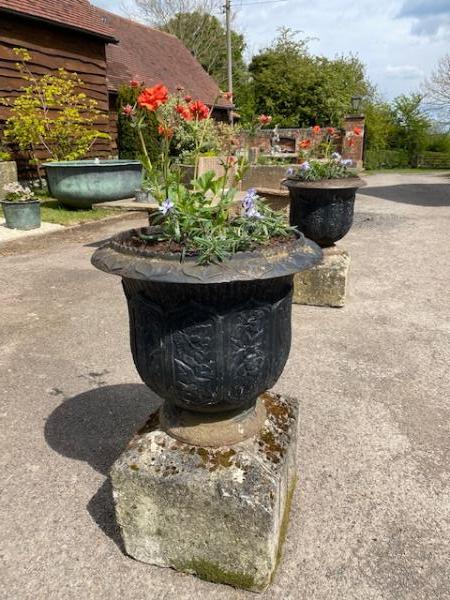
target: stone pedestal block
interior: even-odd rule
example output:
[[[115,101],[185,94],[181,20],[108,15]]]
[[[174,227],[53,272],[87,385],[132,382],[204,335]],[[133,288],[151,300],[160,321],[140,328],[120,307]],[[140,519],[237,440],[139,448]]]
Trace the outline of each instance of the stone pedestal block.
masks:
[[[294,289],[293,302],[297,304],[320,306],[340,307],[344,306],[345,302],[348,272],[350,263],[350,257],[346,251],[335,246],[323,249],[323,258],[321,262],[315,266],[309,269],[295,275],[294,280]]]
[[[152,416],[145,427],[135,435],[128,447],[112,467],[111,475],[117,520],[121,529],[126,552],[139,561],[194,574],[204,579],[260,592],[267,588],[275,571],[287,525],[290,503],[296,480],[296,453],[298,410],[296,401],[266,392],[259,400],[265,404],[266,419],[257,436],[234,445],[217,448],[188,445],[171,437],[162,429],[157,412]]]
[[[17,164],[13,161],[0,161],[0,200],[4,199],[6,194],[4,191],[3,187],[8,184],[17,182]]]

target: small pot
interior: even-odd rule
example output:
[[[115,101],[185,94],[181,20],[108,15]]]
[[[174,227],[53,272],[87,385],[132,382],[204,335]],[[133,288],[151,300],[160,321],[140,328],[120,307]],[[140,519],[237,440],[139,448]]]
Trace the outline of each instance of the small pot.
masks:
[[[13,229],[24,230],[29,230],[41,227],[40,206],[40,202],[36,200],[32,200],[24,202],[12,202],[4,200],[5,201],[1,201],[6,223],[6,227]]]
[[[322,247],[332,246],[335,242],[344,237],[350,229],[353,222],[354,206],[355,197],[357,189],[366,185],[364,181],[358,177],[308,182],[292,179],[286,179],[283,184],[288,188],[290,197],[290,224],[297,227],[306,237],[314,241]]]

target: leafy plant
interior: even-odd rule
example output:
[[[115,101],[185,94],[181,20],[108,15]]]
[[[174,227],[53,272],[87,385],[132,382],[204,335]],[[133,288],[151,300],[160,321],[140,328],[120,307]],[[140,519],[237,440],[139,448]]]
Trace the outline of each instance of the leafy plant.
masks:
[[[141,234],[141,240],[150,243],[167,242],[171,248],[176,244],[181,253],[181,260],[187,255],[196,255],[200,263],[205,264],[215,260],[220,261],[231,254],[269,242],[272,237],[289,237],[293,230],[285,225],[283,215],[274,212],[263,204],[253,189],[248,191],[242,203],[239,214],[233,214],[236,183],[242,180],[247,167],[245,159],[237,157],[230,153],[222,160],[223,176],[218,176],[213,172],[208,172],[198,178],[198,163],[211,123],[211,110],[200,101],[176,95],[171,98],[166,87],[160,84],[141,91],[134,106],[127,107],[127,112],[141,142],[147,181],[153,195],[159,202],[159,215],[153,219],[158,228],[150,234]],[[189,185],[182,184],[179,172],[170,155],[170,144],[178,127],[183,127],[186,122],[192,129],[194,168],[194,176]],[[157,163],[152,162],[145,144],[144,133],[146,112],[153,113],[158,122],[159,142],[159,158]],[[233,147],[230,140],[229,151]]]
[[[34,200],[34,194],[32,190],[27,186],[23,186],[17,182],[13,182],[5,185],[3,189],[5,193],[5,199],[10,202],[26,202]]]
[[[108,139],[109,135],[94,129],[93,125],[100,112],[96,107],[98,103],[78,90],[85,85],[75,73],[70,73],[61,68],[55,73],[48,73],[41,76],[35,76],[26,65],[32,59],[27,50],[15,47],[14,52],[20,61],[16,65],[25,83],[19,96],[12,101],[3,100],[4,104],[11,106],[11,115],[6,123],[5,137],[18,145],[21,150],[30,152],[34,162],[38,163],[37,149],[43,148],[49,160],[74,160],[85,156],[98,137]]]
[[[311,136],[300,142],[300,165],[297,167],[290,167],[285,174],[288,179],[298,179],[304,181],[317,181],[331,179],[341,179],[355,176],[355,173],[349,169],[353,164],[352,159],[343,159],[339,153],[334,150],[334,139],[336,135],[336,130],[332,127],[328,127],[324,132],[320,126],[314,126],[311,130]],[[348,138],[349,145],[355,137],[360,136],[362,132],[360,128],[355,127]]]

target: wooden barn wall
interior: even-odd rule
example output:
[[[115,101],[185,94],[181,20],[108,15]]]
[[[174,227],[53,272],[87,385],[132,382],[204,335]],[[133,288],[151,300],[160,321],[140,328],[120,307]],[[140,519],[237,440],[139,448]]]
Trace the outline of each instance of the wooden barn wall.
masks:
[[[0,17],[0,98],[12,98],[18,95],[24,82],[19,76],[15,65],[17,59],[12,51],[14,47],[24,47],[30,52],[32,59],[28,65],[33,74],[40,75],[62,67],[71,72],[76,72],[84,84],[83,91],[98,102],[97,108],[102,111],[95,125],[97,129],[109,133],[110,127],[110,116],[106,74],[105,41],[77,32],[63,29],[33,20],[29,20],[2,13]],[[90,151],[93,156],[110,156],[113,152],[110,140],[98,140]],[[0,132],[8,115],[8,108],[0,104]],[[22,176],[26,161],[18,155],[18,163]]]

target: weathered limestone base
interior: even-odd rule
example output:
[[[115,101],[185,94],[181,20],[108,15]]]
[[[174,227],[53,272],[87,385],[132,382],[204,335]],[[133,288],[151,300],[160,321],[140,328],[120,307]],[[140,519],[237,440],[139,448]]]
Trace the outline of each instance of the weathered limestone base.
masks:
[[[17,166],[15,161],[0,161],[0,200],[3,200],[5,198],[6,192],[4,192],[4,186],[8,184],[17,182]]]
[[[335,246],[323,249],[323,258],[320,263],[309,269],[296,274],[294,278],[294,289],[293,302],[297,304],[319,306],[343,307],[345,303],[348,272],[350,263],[350,256],[346,251]]]
[[[262,592],[270,583],[280,556],[282,542],[287,528],[290,502],[296,481],[296,456],[298,409],[296,400],[268,393],[262,396],[268,416],[258,435],[233,446],[210,448],[185,444],[169,436],[160,428],[158,413],[154,414],[143,429],[135,435],[128,447],[112,467],[111,476],[117,518],[127,553],[139,561],[194,574],[206,580]]]

